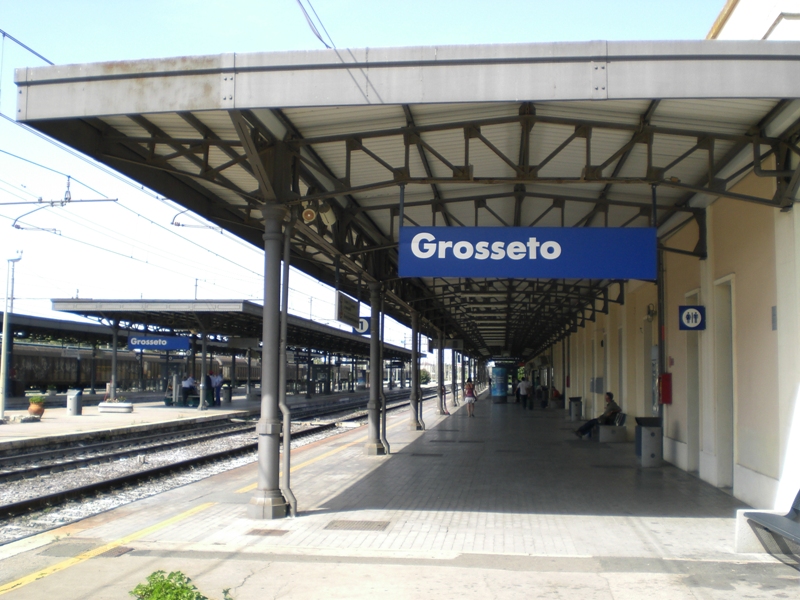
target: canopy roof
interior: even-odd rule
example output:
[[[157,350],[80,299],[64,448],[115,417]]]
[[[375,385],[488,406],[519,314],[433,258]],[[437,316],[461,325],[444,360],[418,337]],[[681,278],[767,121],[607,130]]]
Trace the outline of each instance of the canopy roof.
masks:
[[[19,120],[101,161],[257,245],[262,245],[261,207],[268,201],[315,211],[316,217],[298,221],[293,237],[293,265],[362,299],[366,282],[383,281],[389,314],[408,324],[411,308],[422,312],[424,332],[463,339],[466,352],[530,358],[615,300],[621,303],[620,287],[607,280],[401,279],[396,275],[400,185],[405,187],[404,224],[462,226],[658,227],[661,247],[678,227],[694,221],[698,234],[693,256],[705,257],[705,206],[720,196],[782,208],[792,205],[800,178],[792,169],[800,118],[800,42],[611,42],[373,49],[212,56],[19,69]],[[776,181],[774,197],[762,198],[732,193],[729,188],[752,170]],[[769,157],[778,166],[769,171],[760,162]]]
[[[123,329],[182,335],[202,333],[217,338],[231,338],[235,337],[260,339],[263,325],[263,310],[261,306],[245,300],[184,301],[178,300],[104,300],[82,299],[53,299],[52,304],[53,309],[104,321],[109,324],[116,320]],[[370,344],[368,338],[290,315],[287,325],[287,345],[296,348],[320,350],[347,355],[369,356]],[[408,360],[411,351],[385,343],[384,356],[388,359]]]

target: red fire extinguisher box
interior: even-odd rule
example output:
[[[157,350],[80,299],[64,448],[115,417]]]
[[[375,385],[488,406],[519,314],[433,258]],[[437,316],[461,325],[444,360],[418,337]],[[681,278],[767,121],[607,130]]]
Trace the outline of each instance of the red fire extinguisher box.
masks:
[[[659,400],[661,404],[672,404],[672,373],[663,373],[659,378]]]

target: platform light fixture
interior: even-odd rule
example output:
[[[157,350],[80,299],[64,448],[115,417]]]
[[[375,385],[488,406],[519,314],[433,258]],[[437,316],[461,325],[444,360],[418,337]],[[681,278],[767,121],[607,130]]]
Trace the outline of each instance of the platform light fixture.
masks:
[[[648,304],[646,316],[646,319],[648,322],[652,322],[654,318],[657,314],[654,304],[650,303],[652,304]]]

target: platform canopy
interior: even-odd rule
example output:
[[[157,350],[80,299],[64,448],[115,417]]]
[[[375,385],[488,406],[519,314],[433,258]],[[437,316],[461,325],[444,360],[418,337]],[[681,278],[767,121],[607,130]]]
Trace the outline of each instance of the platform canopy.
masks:
[[[53,299],[52,304],[53,310],[66,312],[101,321],[108,325],[116,321],[122,329],[157,334],[191,335],[202,334],[210,336],[217,342],[226,342],[233,338],[260,339],[263,325],[263,310],[260,305],[243,300],[119,300],[67,299]],[[287,345],[293,348],[320,350],[336,354],[356,356],[369,356],[369,338],[291,315],[287,324]],[[410,359],[410,351],[390,344],[384,344],[384,355],[387,359],[406,360]],[[242,347],[234,339],[231,348]]]
[[[425,333],[463,339],[465,350],[474,355],[530,358],[621,297],[621,286],[610,280],[455,278],[399,278],[397,266],[400,191],[404,189],[404,225],[443,226],[659,227],[659,247],[669,250],[669,238],[680,227],[694,222],[698,236],[692,256],[705,257],[705,207],[719,196],[786,209],[796,198],[800,118],[800,42],[605,42],[369,49],[223,55],[18,69],[18,120],[110,166],[260,247],[264,202],[283,203],[299,217],[293,237],[293,265],[364,300],[366,283],[384,282],[387,312],[406,324],[412,309],[420,312]],[[729,191],[734,184],[751,171],[775,181],[775,196],[764,198]]]

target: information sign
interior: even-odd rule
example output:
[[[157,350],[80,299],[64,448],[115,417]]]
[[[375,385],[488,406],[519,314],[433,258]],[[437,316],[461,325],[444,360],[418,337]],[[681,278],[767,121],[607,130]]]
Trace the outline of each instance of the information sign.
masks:
[[[399,276],[404,277],[455,277],[633,279],[652,280],[656,278],[657,253],[656,232],[654,228],[565,227],[559,228],[485,227],[401,227],[399,242]]]
[[[365,335],[371,335],[371,317],[367,316],[365,317],[359,317],[358,327],[354,327],[354,333]]]
[[[358,302],[339,291],[336,296],[335,308],[336,320],[349,325],[357,329],[359,325],[359,307]]]
[[[705,306],[679,306],[679,330],[706,330],[705,310]]]
[[[185,350],[190,348],[190,340],[186,337],[164,336],[129,335],[127,344],[130,349],[151,350]]]

